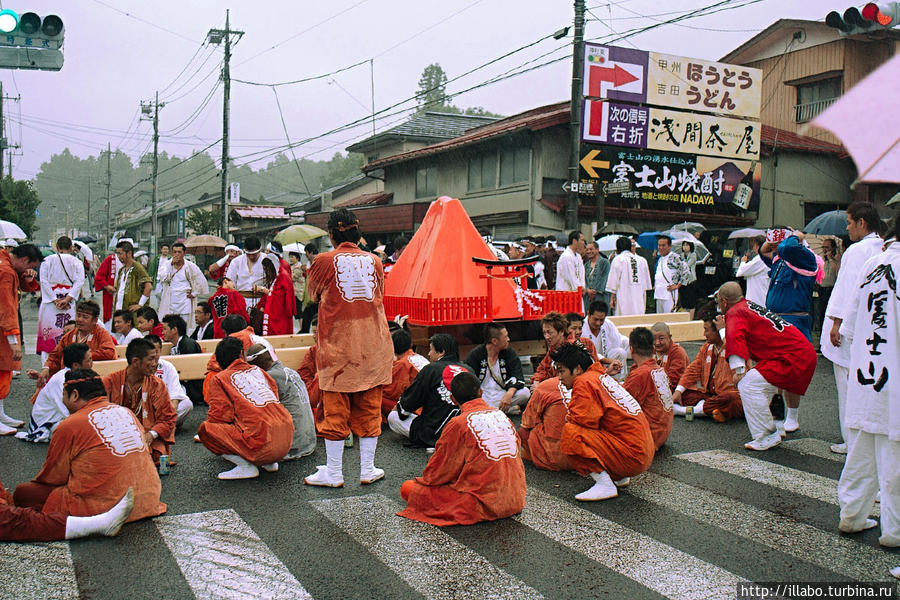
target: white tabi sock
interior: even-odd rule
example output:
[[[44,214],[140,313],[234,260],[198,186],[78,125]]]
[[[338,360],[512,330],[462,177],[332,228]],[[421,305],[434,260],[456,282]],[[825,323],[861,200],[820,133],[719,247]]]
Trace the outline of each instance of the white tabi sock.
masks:
[[[360,479],[361,483],[366,484],[372,483],[384,477],[384,470],[374,467],[374,460],[378,437],[362,437],[359,439],[360,451]]]
[[[67,516],[66,523],[65,539],[73,539],[96,534],[107,536],[112,536],[116,535],[132,511],[134,500],[133,488],[129,488],[124,497],[109,510],[98,515],[86,517]]]

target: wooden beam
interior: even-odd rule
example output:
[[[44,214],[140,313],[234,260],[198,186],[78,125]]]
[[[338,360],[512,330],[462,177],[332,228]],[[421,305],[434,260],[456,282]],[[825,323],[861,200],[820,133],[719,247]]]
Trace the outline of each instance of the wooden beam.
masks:
[[[276,349],[283,348],[290,348],[307,347],[314,344],[314,339],[312,334],[296,334],[290,335],[267,336],[265,339]],[[209,353],[214,352],[215,348],[220,340],[218,339],[200,340],[199,343],[203,351]],[[163,356],[169,356],[172,345],[164,341],[161,352]],[[127,346],[121,345],[116,346],[117,357],[125,358],[125,353]]]
[[[661,322],[672,323],[690,321],[690,312],[676,312],[675,313],[647,314],[640,315],[612,316],[608,317],[617,327],[627,325],[631,325]]]
[[[675,342],[693,341],[704,340],[703,325],[703,321],[696,320],[694,321],[689,321],[672,323],[668,323],[672,337]],[[618,331],[623,335],[627,337],[633,329],[640,326],[650,328],[652,323],[637,324],[617,327]]]
[[[212,353],[169,356],[164,357],[178,370],[180,380],[185,381],[204,379],[206,372],[206,367]],[[300,365],[308,349],[307,347],[296,347],[294,348],[280,348],[276,350],[279,360],[287,367],[297,369]],[[93,369],[102,376],[124,369],[127,365],[125,358],[107,361],[98,361],[94,363]]]

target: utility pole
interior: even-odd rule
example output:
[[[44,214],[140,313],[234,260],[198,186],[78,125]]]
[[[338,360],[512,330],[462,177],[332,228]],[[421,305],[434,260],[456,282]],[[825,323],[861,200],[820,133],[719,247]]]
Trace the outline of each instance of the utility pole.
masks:
[[[574,23],[572,85],[570,107],[570,159],[568,172],[570,187],[580,180],[579,173],[582,111],[584,46],[583,42],[584,28],[585,0],[574,0],[575,18]],[[565,224],[567,229],[575,229],[578,225],[578,191],[570,190],[567,194]],[[602,223],[602,207],[598,202],[598,224]]]
[[[153,152],[152,175],[151,218],[151,234],[149,255],[151,261],[157,252],[157,212],[158,190],[158,152],[159,130],[158,125],[159,109],[165,106],[165,103],[160,103],[158,97],[158,92],[156,92],[154,101],[146,103],[142,103],[141,107],[142,113],[148,115],[152,113],[152,117],[149,117],[153,124]]]
[[[230,29],[230,11],[226,9],[226,20],[225,29],[210,29],[207,36],[209,43],[214,44],[224,43],[224,59],[222,72],[223,88],[223,121],[221,191],[221,217],[220,236],[228,242],[228,230],[229,224],[227,195],[228,191],[229,133],[230,77],[231,35],[235,35],[239,39],[245,32]]]
[[[111,241],[110,204],[111,171],[111,149],[110,144],[108,141],[107,156],[107,171],[106,194],[106,237],[105,242],[108,247]]]
[[[20,145],[9,145],[8,138],[4,135],[0,135],[0,180],[3,176],[3,162],[2,151],[9,150],[7,157],[8,157],[8,161],[9,177],[12,178],[12,158],[14,154],[11,149],[19,149]],[[12,100],[16,102],[20,102],[21,96],[19,95],[15,97],[9,96],[4,96],[2,92],[2,82],[0,82],[0,122],[3,126],[3,132],[6,132],[5,123],[3,120],[3,100]]]
[[[89,177],[88,182],[88,198],[87,209],[86,228],[86,232],[90,226],[91,220],[91,206],[92,198],[91,181]]]

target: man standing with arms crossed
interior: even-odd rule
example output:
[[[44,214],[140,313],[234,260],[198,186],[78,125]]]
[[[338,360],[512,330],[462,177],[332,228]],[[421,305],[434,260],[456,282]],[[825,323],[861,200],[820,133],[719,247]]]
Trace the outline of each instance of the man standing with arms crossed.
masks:
[[[585,284],[585,271],[582,257],[585,247],[584,236],[580,231],[574,230],[567,235],[569,244],[558,260],[557,267],[556,290],[571,291],[584,290]]]

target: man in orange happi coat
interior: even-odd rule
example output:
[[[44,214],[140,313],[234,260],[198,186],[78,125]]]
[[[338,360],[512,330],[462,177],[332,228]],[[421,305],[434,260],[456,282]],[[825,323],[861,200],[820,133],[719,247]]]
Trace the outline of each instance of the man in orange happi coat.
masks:
[[[518,434],[522,444],[521,448],[523,459],[532,461],[537,468],[555,471],[568,471],[572,469],[567,456],[559,448],[567,413],[567,405],[571,397],[571,389],[565,388],[558,376],[541,382],[537,387],[523,413]]]
[[[694,416],[710,415],[716,422],[725,422],[730,419],[743,417],[743,409],[740,394],[734,382],[734,375],[724,355],[725,344],[714,321],[715,310],[703,313],[705,343],[683,374],[673,395],[673,407],[675,415],[684,416],[686,407],[692,406]]]
[[[525,505],[526,487],[524,468],[514,427],[503,412],[490,406],[479,397],[480,380],[460,366],[445,366],[442,376],[453,400],[460,405],[461,414],[451,419],[444,428],[422,476],[403,482],[400,495],[409,504],[397,515],[440,526],[463,525],[505,518],[521,512]]]
[[[597,501],[617,496],[617,486],[630,484],[630,478],[647,470],[654,458],[655,447],[649,424],[638,402],[598,363],[592,363],[590,355],[582,348],[573,344],[565,344],[554,352],[553,359],[557,364],[561,383],[573,390],[560,446],[573,468],[583,475],[589,475],[596,483],[590,488],[574,497],[582,501]]]
[[[392,382],[383,388],[381,408],[382,415],[385,419],[395,408],[400,398],[416,377],[421,369],[429,363],[428,359],[418,354],[413,349],[410,335],[405,329],[398,329],[391,334],[394,351],[394,360],[392,366]]]
[[[258,343],[263,345],[268,349],[273,360],[277,360],[277,357],[270,343],[266,339],[255,334],[253,328],[248,325],[248,321],[242,316],[237,314],[230,314],[221,321],[223,333],[227,337],[233,337],[240,340],[245,352],[249,349],[251,345]],[[217,361],[214,353],[207,362],[207,371],[203,385],[203,396],[206,397],[211,380],[216,374],[222,370]]]
[[[381,261],[374,255],[360,249],[357,244],[361,237],[358,219],[351,211],[341,208],[329,214],[328,231],[335,250],[317,255],[308,272],[307,292],[312,302],[319,302],[316,361],[325,419],[317,428],[325,439],[327,462],[304,480],[309,485],[343,487],[342,457],[345,439],[353,432],[360,438],[360,483],[368,484],[383,478],[384,470],[374,467],[374,457],[382,423],[381,409],[382,386],[391,383],[393,348],[383,307],[384,277]]]
[[[532,376],[532,392],[536,389],[538,383],[558,375],[557,371],[553,364],[551,357],[552,352],[563,344],[578,341],[587,349],[594,361],[599,360],[592,342],[588,339],[583,337],[579,338],[575,336],[566,317],[557,312],[551,312],[542,317],[542,330],[544,338],[548,346],[548,352]],[[603,359],[610,363],[609,359]]]
[[[75,369],[66,373],[62,400],[71,414],[58,426],[51,439],[43,468],[33,480],[19,485],[14,492],[14,505],[39,510],[46,514],[59,513],[76,516],[96,515],[113,507],[133,487],[134,506],[127,521],[133,521],[162,514],[166,511],[166,505],[160,502],[161,484],[149,452],[141,425],[130,411],[107,401],[106,391],[98,374],[90,369]]]
[[[664,369],[669,380],[670,390],[674,391],[689,362],[687,354],[681,345],[673,341],[668,325],[663,322],[657,322],[651,328],[653,343],[654,356],[658,365]]]
[[[630,351],[634,365],[623,385],[626,390],[640,405],[648,421],[656,448],[659,449],[666,441],[671,431],[673,423],[673,400],[669,382],[666,372],[654,359],[654,337],[648,328],[637,327],[629,334]]]
[[[135,414],[143,428],[145,441],[151,450],[153,462],[158,465],[160,455],[170,455],[171,445],[175,443],[174,435],[177,418],[176,406],[172,402],[165,384],[156,375],[159,359],[159,352],[154,344],[143,338],[131,340],[126,349],[126,368],[103,377],[103,382],[109,394],[109,401],[129,409]]]
[[[215,353],[218,364],[225,368],[211,379],[207,400],[209,407],[207,418],[200,426],[197,436],[207,449],[233,463],[235,467],[218,475],[218,479],[229,480],[254,478],[259,476],[258,466],[269,472],[278,471],[278,461],[290,451],[294,429],[291,414],[279,403],[277,384],[264,370],[246,363],[244,349],[240,339],[228,336],[217,345]]]
[[[90,349],[93,361],[113,360],[117,358],[116,349],[116,342],[109,332],[99,324],[100,308],[93,300],[81,300],[76,305],[76,328],[63,335],[54,349],[49,355],[43,368],[40,372],[31,369],[26,373],[37,381],[37,387],[41,388],[51,376],[63,368],[63,349],[73,343],[86,343]]]
[[[15,433],[15,428],[25,424],[21,420],[9,418],[5,413],[3,406],[5,398],[9,395],[12,376],[12,370],[21,370],[22,348],[22,338],[18,320],[18,294],[20,289],[24,291],[37,291],[41,285],[35,280],[36,274],[35,270],[41,262],[42,256],[37,247],[31,244],[24,244],[9,251],[5,249],[0,250],[0,328],[3,332],[0,336],[0,435],[9,435]]]

